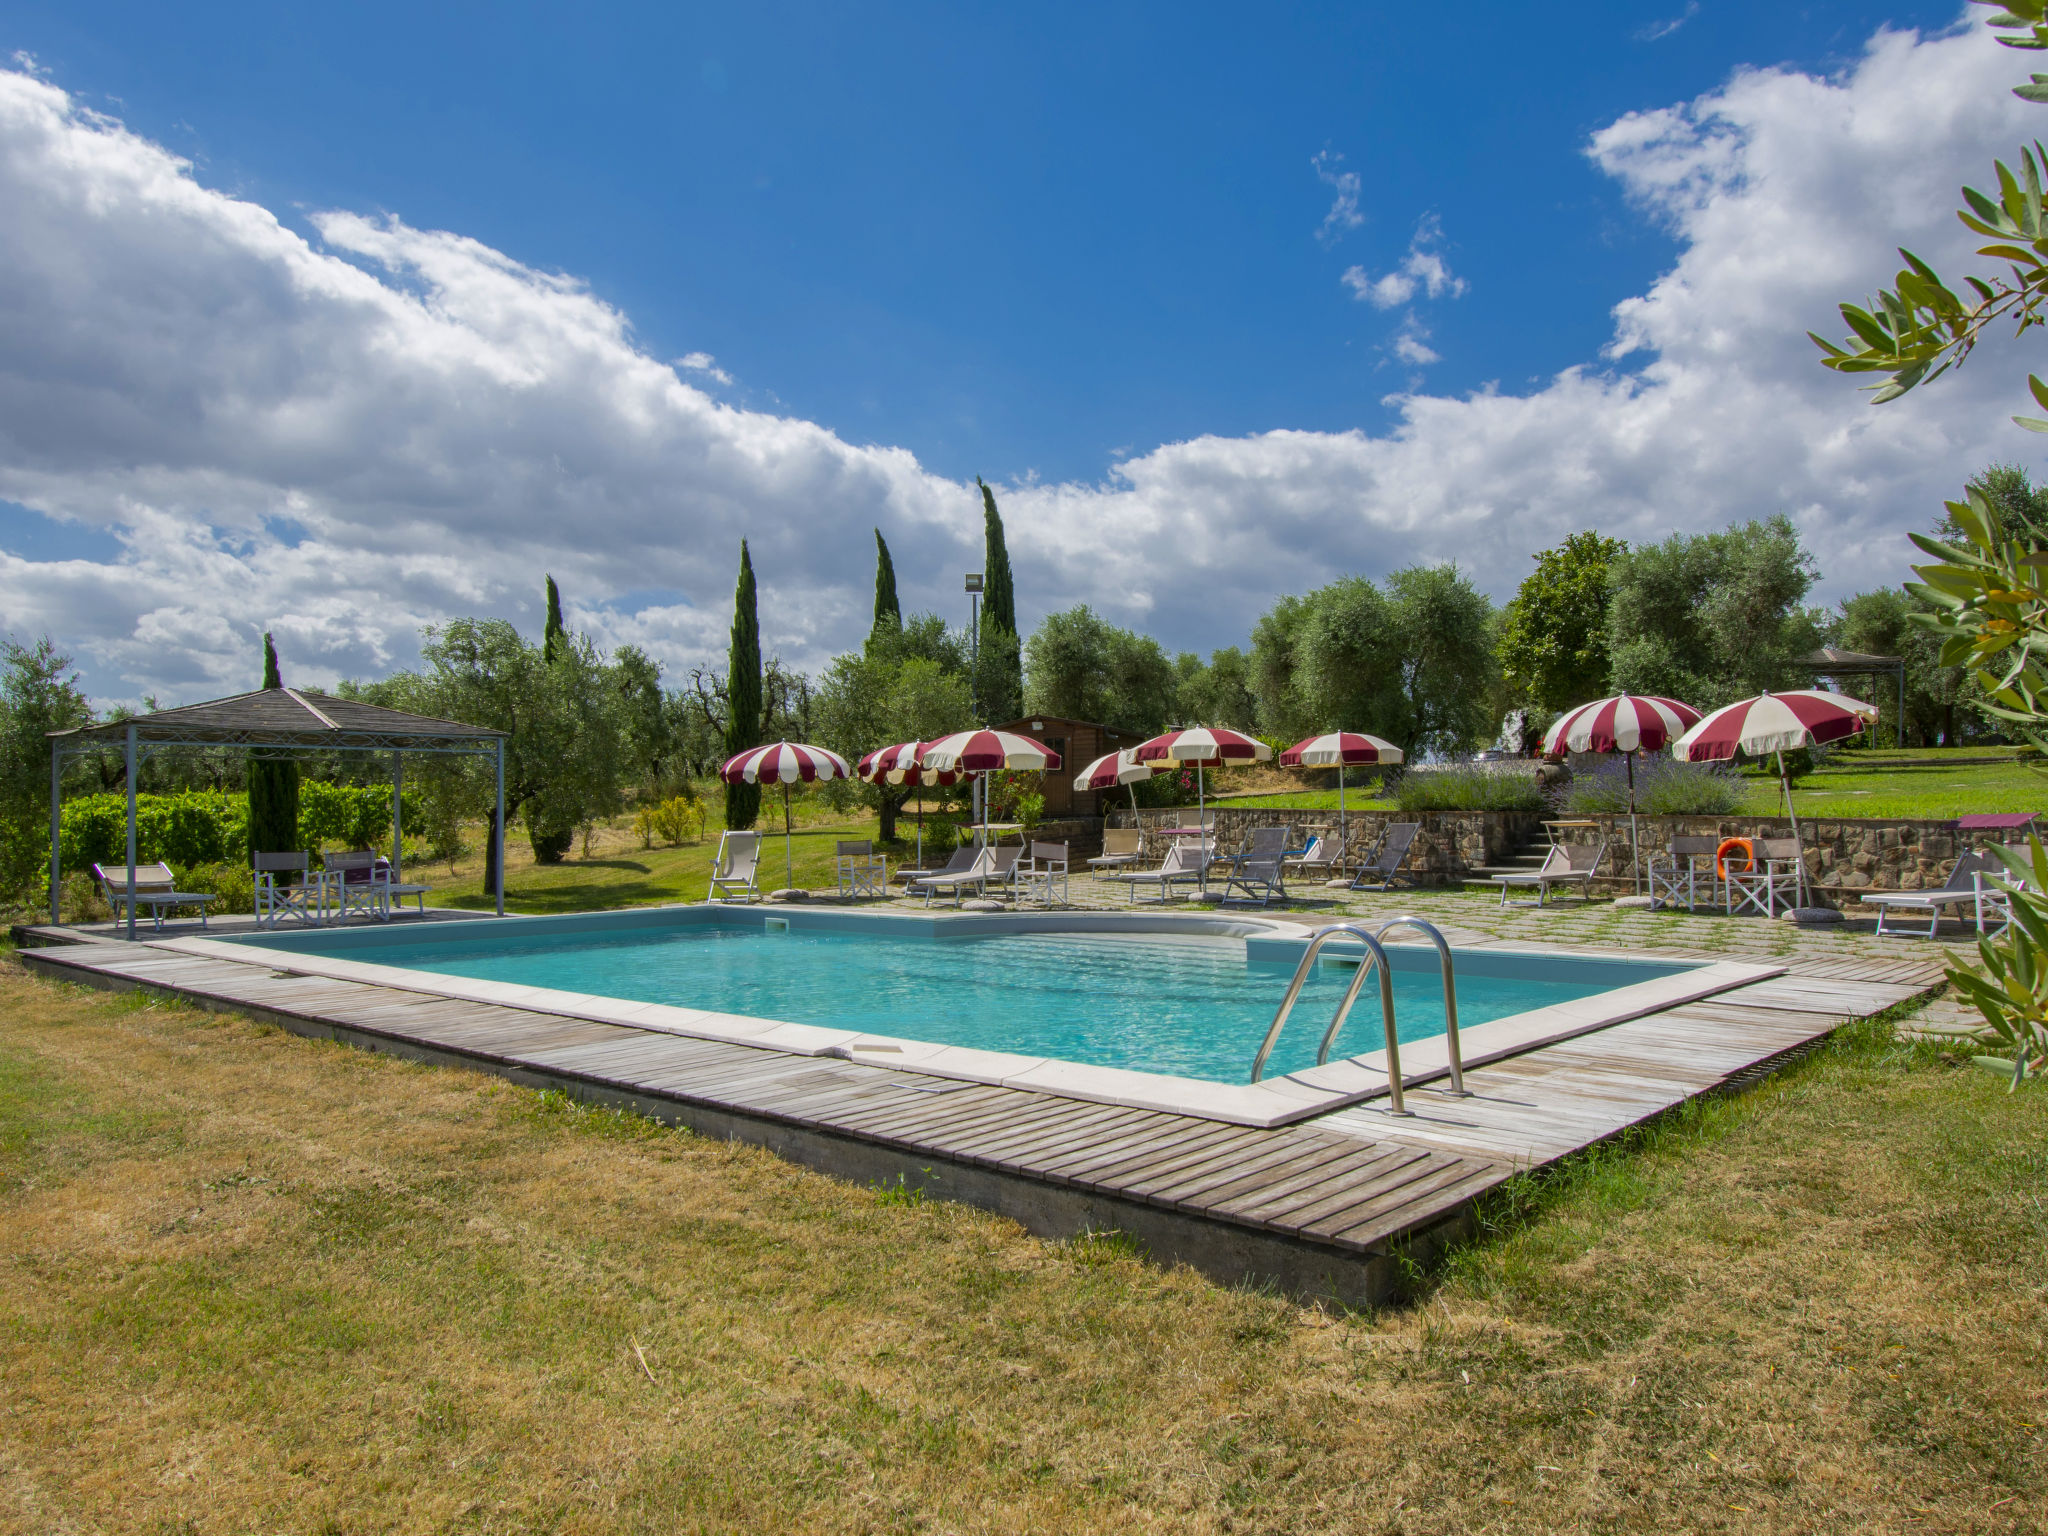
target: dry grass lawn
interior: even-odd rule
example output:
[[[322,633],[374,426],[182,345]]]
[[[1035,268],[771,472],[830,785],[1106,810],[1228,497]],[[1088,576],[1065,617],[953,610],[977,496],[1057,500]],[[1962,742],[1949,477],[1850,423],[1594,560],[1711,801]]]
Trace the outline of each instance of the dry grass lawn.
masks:
[[[2039,1531],[2048,1490],[2048,1094],[2008,1096],[1990,1077],[1869,1029],[1759,1090],[1702,1109],[1523,1195],[1505,1231],[1460,1255],[1404,1309],[1342,1318],[1146,1266],[1115,1239],[1051,1246],[975,1210],[909,1203],[723,1145],[451,1070],[410,1067],[239,1020],[68,989],[0,966],[0,1527],[32,1532],[809,1531]]]

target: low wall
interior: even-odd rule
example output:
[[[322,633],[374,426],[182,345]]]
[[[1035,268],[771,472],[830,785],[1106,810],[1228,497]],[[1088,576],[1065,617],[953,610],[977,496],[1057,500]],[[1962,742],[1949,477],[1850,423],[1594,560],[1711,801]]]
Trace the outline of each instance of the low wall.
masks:
[[[1417,812],[1351,809],[1347,817],[1353,857],[1369,849],[1390,822],[1411,821],[1422,824],[1405,866],[1418,885],[1447,886],[1462,883],[1480,866],[1508,861],[1527,843],[1542,836],[1541,815],[1521,812]],[[1218,848],[1227,853],[1242,847],[1255,827],[1283,825],[1293,829],[1297,846],[1313,835],[1337,831],[1339,812],[1225,805],[1209,807]],[[1143,839],[1140,860],[1153,865],[1163,858],[1170,840],[1159,829],[1195,824],[1194,807],[1136,812]],[[1124,828],[1133,826],[1133,813],[1127,809],[1112,814],[1109,825]]]
[[[1812,890],[1832,905],[1854,904],[1863,891],[1916,891],[1943,886],[1954,861],[1965,852],[2005,842],[2007,834],[2001,830],[1964,831],[1951,820],[1897,820],[1801,817],[1799,825]],[[1784,817],[1736,816],[1639,816],[1642,856],[1666,848],[1673,837],[1710,837],[1789,838],[1792,824]],[[1609,848],[1601,864],[1599,887],[1615,891],[1629,886],[1629,818],[1620,815],[1579,818],[1599,823],[1598,828],[1574,829],[1567,840],[1583,843],[1605,839]]]

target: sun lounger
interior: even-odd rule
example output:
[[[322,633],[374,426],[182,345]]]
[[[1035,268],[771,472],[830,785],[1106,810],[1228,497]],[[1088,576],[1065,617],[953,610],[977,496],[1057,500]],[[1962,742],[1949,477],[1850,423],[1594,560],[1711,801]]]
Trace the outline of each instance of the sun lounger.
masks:
[[[728,832],[722,834],[711,875],[707,900],[727,900],[736,891],[744,901],[750,902],[761,897],[756,878],[761,838],[757,832]]]
[[[1256,900],[1262,906],[1287,898],[1284,882],[1284,864],[1289,831],[1285,826],[1254,828],[1248,850],[1234,859],[1226,880],[1222,901],[1232,901],[1232,890],[1243,890],[1245,900]]]
[[[1141,855],[1142,831],[1134,829],[1110,829],[1103,832],[1103,850],[1101,855],[1090,858],[1087,862],[1091,870],[1099,874],[1102,870],[1122,868],[1136,863]]]
[[[1391,823],[1386,827],[1374,849],[1366,858],[1351,883],[1353,889],[1387,891],[1397,884],[1411,886],[1415,884],[1413,877],[1404,871],[1405,862],[1421,829],[1420,823]]]
[[[1208,856],[1207,845],[1197,840],[1175,841],[1158,867],[1148,870],[1113,872],[1105,878],[1126,884],[1130,903],[1135,904],[1139,886],[1157,884],[1160,890],[1159,901],[1169,900],[1174,883],[1199,883],[1204,880]]]
[[[1606,847],[1604,839],[1600,844],[1556,844],[1551,847],[1542,865],[1534,871],[1493,876],[1491,880],[1501,886],[1501,905],[1543,906],[1554,886],[1578,884],[1583,899],[1590,900],[1590,881],[1596,872]],[[1533,887],[1539,892],[1535,901],[1508,902],[1508,891],[1513,888]]]
[[[1879,908],[1877,935],[1887,934],[1887,922],[1895,912],[1925,913],[1929,922],[1924,933],[1915,936],[1935,937],[1943,909],[1954,907],[1960,919],[1967,907],[1979,934],[1985,933],[1987,917],[2000,921],[2009,920],[2009,904],[2003,891],[1985,884],[1985,877],[2005,872],[1993,856],[1973,851],[1960,856],[1942,887],[1927,891],[1864,893],[1859,900]]]
[[[203,930],[207,925],[207,905],[218,897],[212,894],[182,893],[175,891],[173,873],[165,863],[136,866],[133,871],[133,901],[137,910],[147,907],[151,914],[153,929],[160,930],[167,910],[175,916],[187,908],[197,908]],[[130,867],[94,864],[94,873],[118,918],[129,903]]]
[[[985,846],[974,855],[972,864],[963,871],[930,876],[911,882],[910,889],[924,893],[927,908],[933,895],[951,893],[957,906],[970,887],[985,896],[990,882],[1007,883],[1012,881],[1019,859],[1024,851],[1021,847],[1008,846],[1004,847]]]
[[[1287,856],[1285,862],[1298,876],[1309,877],[1317,875],[1333,876],[1341,872],[1346,850],[1345,838],[1323,834],[1313,837],[1303,852]]]
[[[946,865],[933,868],[907,868],[899,871],[899,876],[909,887],[921,880],[941,875],[960,874],[973,866],[979,850],[973,845],[962,845],[954,849]]]

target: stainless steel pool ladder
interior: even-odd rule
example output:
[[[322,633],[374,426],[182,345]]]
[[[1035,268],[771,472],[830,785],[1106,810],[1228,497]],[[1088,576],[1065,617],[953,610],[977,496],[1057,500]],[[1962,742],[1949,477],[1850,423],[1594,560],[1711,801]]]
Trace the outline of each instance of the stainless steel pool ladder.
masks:
[[[1404,915],[1385,920],[1373,933],[1356,924],[1344,923],[1325,928],[1311,939],[1254,1060],[1249,1080],[1257,1083],[1322,947],[1341,935],[1356,938],[1368,950],[1319,1044],[1317,1066],[1326,1065],[1333,1045],[1369,973],[1378,971],[1385,1037],[1391,1114],[1410,1115],[1405,1106],[1392,992],[1391,969],[1378,936],[1394,926],[1410,926],[1424,932],[1434,941],[1442,961],[1452,1095],[1465,1096],[1458,1033],[1454,976],[1449,944],[1433,925],[1417,917]]]

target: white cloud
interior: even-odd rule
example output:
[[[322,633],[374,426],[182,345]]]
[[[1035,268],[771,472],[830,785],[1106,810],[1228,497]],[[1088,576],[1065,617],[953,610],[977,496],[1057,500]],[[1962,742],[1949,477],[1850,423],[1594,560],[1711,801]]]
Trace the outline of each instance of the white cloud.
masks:
[[[1658,41],[1675,33],[1699,13],[1699,0],[1687,0],[1687,4],[1678,15],[1646,24],[1633,34],[1635,40],[1642,42]]]
[[[727,371],[716,366],[716,361],[712,354],[701,351],[693,351],[675,360],[675,365],[686,370],[701,373],[723,385],[729,385],[733,382],[732,377]]]
[[[1352,290],[1354,297],[1381,309],[1397,308],[1413,301],[1419,294],[1430,299],[1461,296],[1468,288],[1465,280],[1454,275],[1435,247],[1442,240],[1441,223],[1435,214],[1423,217],[1400,265],[1376,279],[1363,266],[1352,266],[1341,275],[1340,281]]]
[[[1440,361],[1440,354],[1426,344],[1430,333],[1411,316],[1396,334],[1393,343],[1394,354],[1402,361],[1418,367]]]
[[[856,641],[866,626],[873,525],[890,535],[910,606],[955,605],[954,578],[979,552],[979,499],[896,448],[851,446],[816,424],[723,404],[636,346],[625,318],[570,277],[534,270],[467,238],[339,212],[322,216],[310,241],[261,208],[200,186],[183,163],[26,74],[0,74],[0,496],[118,537],[119,557],[36,562],[0,555],[0,612],[17,635],[49,631],[82,655],[102,695],[189,698],[250,682],[256,631],[276,628],[294,674],[311,683],[409,661],[418,623],[462,612],[505,612],[535,631],[541,573],[562,580],[573,621],[681,664],[722,650],[738,538],[753,539],[768,643],[802,664]],[[1882,409],[1818,365],[1805,329],[1834,329],[1834,304],[1886,282],[1901,243],[1951,270],[1969,265],[1953,198],[2044,121],[2007,91],[2023,71],[1977,27],[1937,38],[1885,32],[1839,77],[1747,71],[1700,100],[1623,118],[1594,135],[1587,152],[1679,245],[1671,269],[1617,306],[1611,347],[1523,394],[1403,395],[1390,433],[1285,431],[1172,442],[1120,462],[1102,482],[1001,486],[1024,618],[1080,600],[1180,647],[1238,643],[1274,597],[1353,571],[1376,574],[1415,560],[1457,560],[1498,596],[1512,592],[1533,551],[1585,526],[1640,540],[1786,510],[1801,525],[1834,593],[1901,578],[1906,540],[1974,468],[2035,446],[2005,418],[2024,405],[2025,354],[2000,338],[1960,372]],[[1410,285],[1390,309],[1459,290],[1421,234],[1394,274]]]
[[[1311,164],[1319,180],[1334,189],[1335,195],[1332,205],[1317,232],[1317,239],[1326,246],[1334,244],[1346,231],[1363,224],[1363,216],[1359,208],[1361,181],[1357,173],[1340,170],[1345,156],[1325,149],[1312,158]]]

